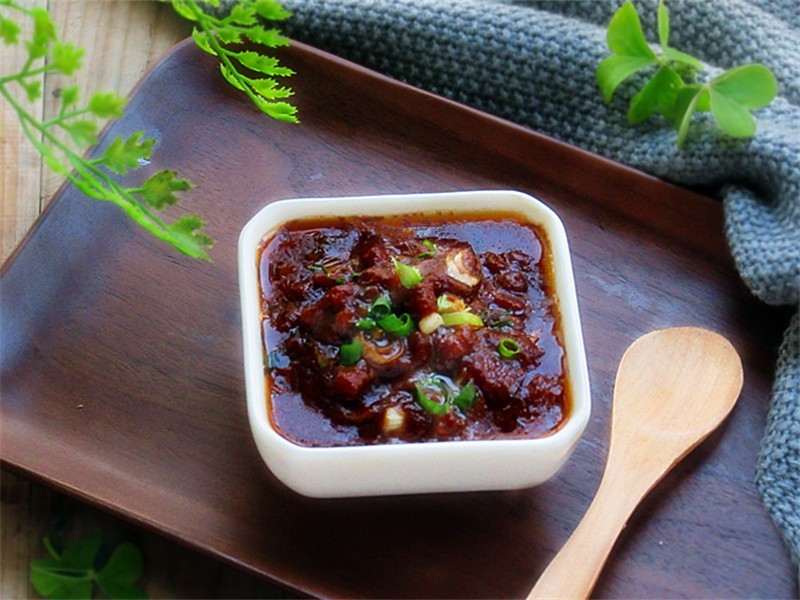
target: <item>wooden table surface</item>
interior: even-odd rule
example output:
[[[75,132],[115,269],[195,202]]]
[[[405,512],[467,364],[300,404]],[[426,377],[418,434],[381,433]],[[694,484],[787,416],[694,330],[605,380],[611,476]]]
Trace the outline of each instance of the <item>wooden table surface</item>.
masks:
[[[144,552],[146,570],[142,583],[150,598],[221,598],[286,597],[284,592],[264,582],[92,508],[7,472],[2,472],[2,559],[0,563],[0,599],[39,597],[29,583],[29,562],[47,556],[41,540],[48,536],[75,539],[84,535],[99,535],[109,542],[134,540]],[[83,68],[67,83],[64,76],[48,73],[43,83],[43,97],[36,102],[30,112],[45,120],[55,115],[60,86],[79,83],[84,98],[95,91],[114,91],[126,97],[142,74],[173,45],[190,34],[192,27],[174,13],[170,5],[153,1],[115,0],[21,0],[27,7],[40,6],[49,9],[61,38],[85,49]],[[12,253],[63,181],[47,168],[19,127],[15,113],[4,101],[0,101],[0,163],[3,167],[0,182],[0,257],[4,261]],[[14,47],[3,46],[0,55],[0,75],[18,72],[27,55],[22,45]],[[30,29],[25,29],[20,38],[26,39]]]
[[[48,536],[72,539],[86,535],[100,535],[109,542],[128,540],[136,542],[144,552],[146,571],[142,582],[150,598],[241,597],[287,597],[286,593],[266,583],[62,495],[9,473],[2,472],[2,559],[0,563],[0,598],[38,597],[29,583],[29,562],[46,555],[41,539]],[[126,96],[145,71],[175,43],[189,35],[190,26],[174,14],[169,5],[150,1],[90,0],[20,0],[31,6],[36,5],[48,8],[64,40],[86,49],[83,67],[76,77],[85,96],[95,91],[113,91]],[[20,130],[13,110],[0,100],[0,158],[3,176],[0,180],[0,251],[4,260],[12,253],[61,184],[61,179],[50,172]],[[67,84],[60,75],[48,75],[44,82],[43,96],[31,111],[43,120],[51,118],[57,110],[59,89]],[[4,46],[0,55],[0,74],[14,73],[25,58],[23,48],[10,51]]]

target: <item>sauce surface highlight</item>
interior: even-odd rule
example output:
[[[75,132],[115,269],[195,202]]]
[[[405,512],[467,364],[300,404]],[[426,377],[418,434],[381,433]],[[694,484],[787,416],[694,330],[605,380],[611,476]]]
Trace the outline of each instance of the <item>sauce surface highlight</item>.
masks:
[[[275,428],[289,440],[309,447],[433,441],[542,437],[556,430],[567,416],[569,401],[557,307],[553,292],[550,252],[543,232],[512,217],[482,216],[449,218],[439,215],[410,215],[406,217],[308,220],[287,223],[263,244],[260,259],[263,335],[267,355],[268,413]]]

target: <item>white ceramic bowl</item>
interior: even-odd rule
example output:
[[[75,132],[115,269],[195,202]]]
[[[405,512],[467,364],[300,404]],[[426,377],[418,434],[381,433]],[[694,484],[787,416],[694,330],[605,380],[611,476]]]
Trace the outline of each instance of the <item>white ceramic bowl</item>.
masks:
[[[249,420],[257,447],[269,468],[287,486],[304,495],[315,497],[339,497],[441,492],[516,489],[538,485],[553,476],[567,459],[583,432],[590,416],[590,394],[587,367],[569,250],[563,224],[553,211],[531,196],[516,191],[469,191],[449,193],[298,199],[273,202],[256,214],[242,230],[239,241],[239,275],[243,322],[245,379]],[[572,405],[566,421],[557,431],[546,437],[531,439],[432,442],[339,447],[304,447],[289,441],[274,429],[268,416],[264,349],[262,339],[260,290],[257,257],[261,242],[286,221],[319,216],[370,216],[444,212],[466,213],[494,211],[516,213],[521,219],[541,226],[546,232],[552,254],[556,293],[560,311],[567,375],[571,385]]]

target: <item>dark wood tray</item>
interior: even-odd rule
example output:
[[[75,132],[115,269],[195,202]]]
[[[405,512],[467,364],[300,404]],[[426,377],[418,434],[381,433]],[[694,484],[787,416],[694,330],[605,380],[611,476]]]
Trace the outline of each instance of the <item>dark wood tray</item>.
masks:
[[[292,81],[303,124],[295,127],[265,118],[223,82],[214,60],[185,42],[168,54],[134,91],[127,113],[106,132],[103,139],[144,129],[160,141],[148,171],[174,167],[198,186],[188,195],[218,241],[211,265],[180,256],[131,224],[114,207],[83,199],[72,186],[64,187],[2,270],[2,465],[223,560],[307,595],[376,597],[523,597],[579,520],[597,487],[606,454],[613,377],[623,350],[640,334],[663,327],[691,324],[721,331],[740,350],[745,366],[745,389],[731,419],[655,490],[627,527],[595,592],[605,597],[790,597],[796,592],[790,560],[751,483],[765,419],[777,345],[789,315],[751,299],[732,266],[724,240],[720,205],[711,200],[486,115],[398,83],[298,43],[286,52],[284,60],[299,73]],[[289,197],[478,189],[517,188],[541,198],[561,213],[571,241],[594,394],[594,417],[572,460],[550,483],[527,491],[337,500],[308,500],[285,489],[263,466],[251,438],[245,412],[235,245],[240,228],[266,202]]]

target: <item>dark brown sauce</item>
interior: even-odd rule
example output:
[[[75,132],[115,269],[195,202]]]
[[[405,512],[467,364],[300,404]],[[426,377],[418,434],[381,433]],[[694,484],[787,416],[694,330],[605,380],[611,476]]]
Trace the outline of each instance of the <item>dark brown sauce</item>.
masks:
[[[566,417],[569,405],[557,305],[553,293],[551,255],[544,232],[510,215],[449,216],[439,214],[384,218],[338,218],[289,222],[263,244],[260,257],[263,333],[267,356],[268,414],[279,433],[298,444],[310,446],[360,445],[379,443],[543,437],[557,429]],[[431,330],[442,319],[448,323]]]

